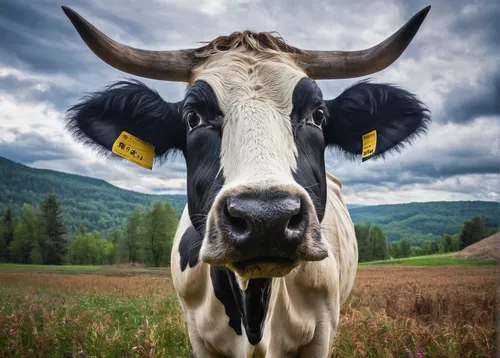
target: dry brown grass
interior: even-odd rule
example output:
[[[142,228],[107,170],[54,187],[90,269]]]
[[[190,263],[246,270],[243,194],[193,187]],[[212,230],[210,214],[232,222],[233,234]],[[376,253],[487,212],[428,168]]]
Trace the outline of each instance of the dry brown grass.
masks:
[[[410,356],[408,352],[413,353],[414,358],[419,353],[426,357],[493,357],[497,347],[495,320],[497,303],[495,289],[497,269],[493,267],[366,267],[359,271],[353,292],[348,302],[342,311],[341,326],[335,357],[369,356],[374,357],[395,357]]]
[[[114,294],[129,297],[157,296],[162,297],[168,297],[175,293],[171,278],[165,277],[150,277],[144,276],[136,277],[132,276],[120,277],[106,276],[86,274],[70,274],[66,273],[62,274],[33,272],[4,272],[0,271],[0,284],[8,286],[13,286],[21,284],[26,287],[31,287],[36,290],[44,290],[56,291],[59,293],[83,294],[87,295],[100,294]]]
[[[167,277],[127,276],[118,277],[86,274],[0,271],[0,357],[136,357],[190,357],[190,348],[183,316],[175,297],[171,279]],[[341,325],[333,357],[411,357],[482,357],[494,357],[497,348],[495,318],[499,306],[495,294],[497,268],[493,266],[481,267],[377,267],[360,268],[353,293],[342,311]]]

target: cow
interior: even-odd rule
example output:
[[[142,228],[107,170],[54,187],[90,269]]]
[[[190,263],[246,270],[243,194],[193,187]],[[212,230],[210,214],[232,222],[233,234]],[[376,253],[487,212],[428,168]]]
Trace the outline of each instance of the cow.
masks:
[[[345,89],[333,99],[325,99],[316,81],[366,76],[385,69],[398,59],[413,39],[430,10],[429,6],[416,13],[403,27],[378,45],[360,51],[319,51],[305,50],[289,45],[277,33],[245,31],[219,37],[196,48],[164,51],[138,49],[114,41],[73,10],[63,6],[63,10],[87,46],[104,62],[117,69],[136,76],[159,80],[182,82],[187,85],[184,99],[170,103],[138,79],[129,79],[117,82],[97,92],[89,93],[66,111],[66,128],[76,140],[94,146],[104,154],[113,158],[112,145],[123,130],[154,146],[155,161],[163,162],[176,153],[183,155],[187,170],[187,203],[180,218],[171,253],[171,273],[178,300],[183,312],[194,354],[199,357],[325,357],[332,354],[339,329],[340,309],[351,293],[357,272],[358,252],[354,226],[344,200],[342,182],[324,169],[326,149],[337,149],[348,160],[368,159],[363,155],[363,135],[374,132],[377,140],[367,158],[384,157],[388,153],[399,151],[427,132],[431,120],[430,111],[416,95],[393,84],[377,83],[365,78]]]

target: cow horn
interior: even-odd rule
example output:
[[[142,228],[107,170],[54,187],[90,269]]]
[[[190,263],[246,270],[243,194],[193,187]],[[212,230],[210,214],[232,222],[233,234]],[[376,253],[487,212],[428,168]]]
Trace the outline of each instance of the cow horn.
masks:
[[[168,51],[154,51],[135,48],[121,44],[113,40],[95,27],[76,12],[68,7],[62,5],[62,9],[88,47],[101,59],[108,64],[122,71],[135,75],[152,79],[185,82],[189,82],[191,75],[191,71],[198,62],[194,54],[195,49],[191,49]]]
[[[307,54],[302,56],[297,60],[309,77],[320,80],[323,79],[337,79],[358,77],[375,73],[386,68],[398,59],[405,50],[414,37],[430,10],[431,6],[427,6],[414,15],[409,21],[390,37],[377,45],[364,50],[354,51],[311,51],[303,50]]]

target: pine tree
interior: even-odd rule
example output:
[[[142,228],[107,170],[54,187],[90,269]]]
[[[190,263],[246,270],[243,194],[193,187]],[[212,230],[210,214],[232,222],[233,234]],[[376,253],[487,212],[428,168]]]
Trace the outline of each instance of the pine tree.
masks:
[[[479,241],[485,237],[484,235],[486,230],[485,225],[487,221],[486,217],[483,221],[479,216],[475,216],[469,221],[465,221],[460,235],[460,249],[463,249],[468,246],[474,243]]]
[[[355,233],[358,245],[358,252],[359,262],[366,262],[372,260],[372,251],[373,249],[371,244],[370,233],[370,222],[366,222],[363,224],[355,224]]]
[[[402,258],[409,257],[411,254],[411,244],[409,239],[405,237],[406,238],[401,239],[400,242],[400,254]]]
[[[148,263],[156,267],[159,267],[166,248],[167,223],[166,220],[166,212],[165,208],[160,201],[155,201],[153,204],[151,209],[146,211],[144,223],[145,225],[144,229],[143,246],[145,257]]]
[[[32,206],[28,204],[24,204],[22,210],[22,220],[19,222],[14,231],[14,237],[9,247],[12,262],[24,263],[25,264],[30,263],[30,254],[38,238],[39,228],[39,223]]]
[[[2,217],[0,217],[0,262],[6,262],[8,258],[8,248],[6,245],[4,239],[5,241],[4,235],[5,237],[6,228],[3,222]]]
[[[372,260],[385,260],[389,258],[389,254],[388,243],[386,239],[385,235],[381,227],[375,225],[370,227],[370,235],[373,249],[372,254]]]
[[[484,237],[486,220],[481,219],[479,216],[475,216],[472,218],[471,225],[472,223],[471,230],[471,243],[475,243],[483,239]]]
[[[0,261],[8,262],[11,260],[9,247],[14,237],[15,224],[14,219],[14,214],[9,206],[5,211],[4,216],[0,219],[1,223],[0,234],[1,235],[0,240]]]
[[[472,243],[471,237],[472,235],[471,230],[472,232],[472,223],[469,221],[465,221],[463,225],[462,230],[460,236],[460,250],[461,250],[468,246]]]
[[[41,232],[39,244],[40,244],[42,260],[44,264],[54,264],[58,265],[63,264],[66,256],[68,245],[65,236],[67,231],[64,222],[61,207],[54,192],[51,187],[47,195],[40,206],[41,214],[40,218],[41,224]]]
[[[121,241],[119,243],[118,253],[120,262],[140,262],[140,258],[141,256],[140,252],[141,232],[141,222],[143,218],[142,212],[140,208],[136,207],[127,218],[124,230]]]
[[[447,253],[452,251],[452,239],[451,235],[447,234],[444,234],[441,238],[439,244],[439,252],[442,253]]]

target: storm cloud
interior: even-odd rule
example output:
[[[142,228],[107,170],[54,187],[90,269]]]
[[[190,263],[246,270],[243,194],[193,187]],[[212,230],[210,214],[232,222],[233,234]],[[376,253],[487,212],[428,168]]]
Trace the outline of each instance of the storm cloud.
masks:
[[[428,134],[400,153],[389,155],[385,160],[347,161],[336,151],[329,152],[326,159],[328,170],[342,180],[346,199],[349,203],[371,204],[436,200],[498,200],[500,131],[500,7],[497,1],[470,2],[445,0],[435,3],[417,35],[403,55],[390,67],[370,77],[372,81],[394,83],[416,94],[431,109],[433,121]],[[124,160],[106,160],[90,149],[74,142],[64,128],[64,112],[85,94],[131,76],[106,65],[88,49],[60,8],[61,3],[53,0],[3,0],[0,4],[0,155],[29,165],[100,178],[120,187],[150,193],[185,192],[185,166],[181,156],[149,171]],[[370,47],[388,37],[429,2],[419,0],[409,2],[387,1],[316,1],[312,4],[299,1],[276,0],[272,1],[220,0],[195,1],[153,0],[133,2],[91,0],[84,2],[69,0],[62,4],[72,7],[113,39],[137,47],[160,50],[197,47],[203,41],[245,29],[260,31],[277,31],[289,44],[311,50],[355,50]],[[140,78],[169,101],[181,100],[187,85]],[[345,88],[362,78],[333,81],[318,81],[326,99],[334,98]]]
[[[446,103],[446,108],[448,108],[448,112],[447,121],[467,122],[471,121],[480,116],[500,116],[500,66],[497,73],[486,74],[481,78],[475,86],[470,85],[452,90]]]

